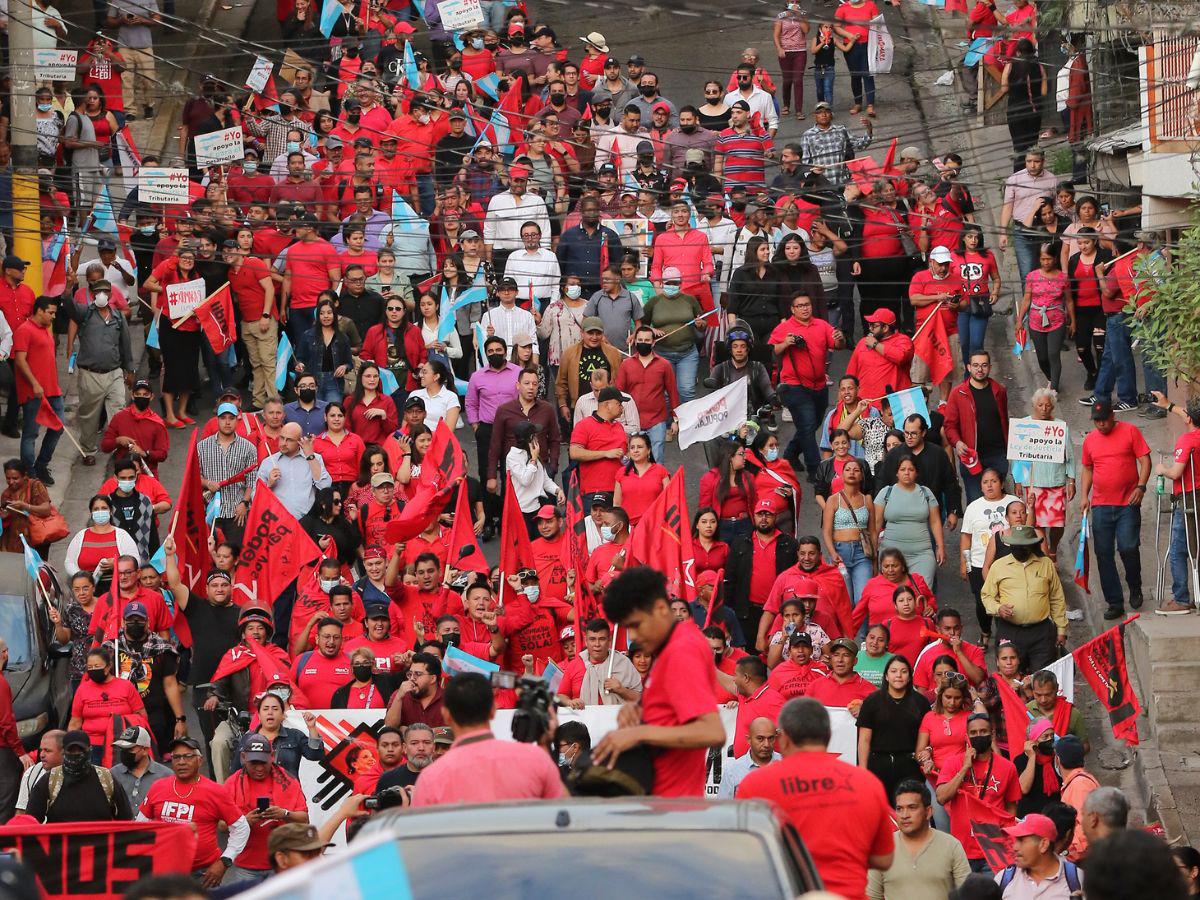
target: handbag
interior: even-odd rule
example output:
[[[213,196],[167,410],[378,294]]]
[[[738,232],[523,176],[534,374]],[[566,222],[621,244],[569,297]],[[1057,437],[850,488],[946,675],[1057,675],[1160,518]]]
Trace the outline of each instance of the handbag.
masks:
[[[45,517],[30,514],[29,519],[30,545],[35,546],[52,543],[64,538],[70,533],[67,521],[55,505],[51,504],[49,514]],[[27,497],[26,502],[30,502],[31,490],[27,485]]]
[[[872,562],[872,567],[874,570],[875,554],[875,548],[872,540],[869,534],[863,528],[858,528],[860,545],[866,558]],[[843,490],[838,492],[846,506],[853,514],[854,508],[849,502]]]

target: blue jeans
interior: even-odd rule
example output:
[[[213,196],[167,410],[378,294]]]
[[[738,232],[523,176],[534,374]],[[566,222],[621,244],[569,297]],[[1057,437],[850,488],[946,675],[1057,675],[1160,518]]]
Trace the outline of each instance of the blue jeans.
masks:
[[[343,386],[343,379],[339,378],[328,372],[310,373],[315,375],[317,379],[317,396],[320,401],[342,403],[345,397]]]
[[[981,486],[982,473],[990,468],[997,470],[1002,480],[1006,478],[1008,473],[1008,460],[1004,452],[980,457],[981,467],[980,472],[976,474],[969,473],[960,461],[958,465],[959,474],[962,481],[967,504],[983,496]],[[946,506],[943,504],[943,521]],[[944,498],[939,498],[939,502],[944,502]]]
[[[304,347],[307,343],[308,338],[314,328],[315,318],[315,307],[304,309],[289,309],[285,330],[288,335],[294,349]]]
[[[208,340],[204,339],[200,342],[202,359],[209,374],[210,380],[214,395],[218,396],[226,390],[234,387],[233,377],[231,368],[224,360],[225,354],[216,354]]]
[[[1189,526],[1185,525],[1184,516],[1186,515],[1181,501],[1172,514],[1168,559],[1172,580],[1172,596],[1176,602],[1190,605],[1193,601],[1190,595],[1190,586],[1191,568],[1189,559],[1188,534]]]
[[[851,76],[851,87],[855,105],[864,102],[868,105],[873,105],[875,101],[875,80],[873,75],[869,74],[868,52],[866,43],[859,41],[854,44],[850,50],[844,53],[844,57]]]
[[[1026,232],[1019,226],[1015,226],[1013,234],[1013,246],[1016,254],[1018,267],[1022,285],[1024,285],[1026,276],[1032,271],[1038,268],[1039,263],[1040,245],[1042,241],[1042,236]]]
[[[432,173],[425,173],[415,175],[418,192],[418,197],[421,208],[421,213],[427,217],[432,214],[436,201],[436,192],[434,179]]]
[[[835,541],[835,548],[847,570],[845,580],[855,605],[859,600],[866,582],[873,576],[871,560],[864,554],[860,541]]]
[[[985,338],[990,316],[977,316],[967,312],[960,312],[958,316],[958,330],[963,362],[968,363],[972,352],[985,348]]]
[[[1106,314],[1105,342],[1095,386],[1094,395],[1099,401],[1109,401],[1115,385],[1118,400],[1136,405],[1137,393],[1136,373],[1127,318],[1123,312]]]
[[[41,447],[35,458],[36,443],[39,427],[36,418],[43,401],[43,398],[30,398],[22,404],[23,419],[20,443],[20,457],[32,475],[47,469],[58,442],[63,432],[47,429],[42,441]],[[60,420],[64,419],[64,405],[62,396],[45,398]]]
[[[1165,376],[1152,361],[1144,350],[1142,356],[1145,391],[1148,395],[1154,391],[1161,391],[1165,396],[1167,389],[1167,384]]]
[[[795,432],[783,455],[787,459],[796,460],[803,451],[805,467],[813,474],[821,461],[815,435],[828,407],[828,387],[813,390],[799,385],[779,384],[778,394],[782,404],[792,413]]]
[[[660,351],[660,355],[671,365],[674,371],[681,402],[689,402],[694,398],[699,359],[699,352],[694,346],[689,350],[681,352]]]
[[[665,438],[668,427],[668,423],[665,420],[645,430],[650,440],[651,448],[655,461],[662,463],[665,450]]]
[[[1104,598],[1109,607],[1124,608],[1124,597],[1116,564],[1116,554],[1120,555],[1125,568],[1126,580],[1131,595],[1142,595],[1142,582],[1140,552],[1141,511],[1139,506],[1126,505],[1120,506],[1096,505],[1091,507],[1092,546],[1097,560],[1097,568]]]
[[[814,66],[813,73],[816,97],[816,102],[827,102],[832,104],[833,100],[835,71],[835,65]]]

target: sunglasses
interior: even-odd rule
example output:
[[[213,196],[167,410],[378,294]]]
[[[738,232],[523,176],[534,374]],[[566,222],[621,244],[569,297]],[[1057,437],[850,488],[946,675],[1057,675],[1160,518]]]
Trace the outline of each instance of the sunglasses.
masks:
[[[948,671],[942,674],[942,681],[947,684],[965,684],[967,680],[966,676],[960,672],[952,671]]]
[[[398,312],[403,311],[404,307],[400,306],[390,306],[386,307],[386,312],[391,312],[395,311]]]

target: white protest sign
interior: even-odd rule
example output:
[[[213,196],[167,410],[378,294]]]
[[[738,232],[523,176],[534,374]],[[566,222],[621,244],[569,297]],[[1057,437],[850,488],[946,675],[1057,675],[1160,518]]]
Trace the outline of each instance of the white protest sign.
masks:
[[[269,59],[262,56],[258,56],[251,71],[246,80],[245,86],[255,93],[262,93],[266,87],[273,70],[273,64]]]
[[[38,49],[34,51],[35,80],[39,82],[54,81],[74,82],[76,78],[76,66],[78,58],[78,50]]]
[[[437,4],[443,27],[447,30],[455,31],[472,28],[482,23],[484,18],[479,0],[443,0]]]
[[[178,168],[143,167],[138,172],[138,198],[141,203],[170,205],[187,204],[189,197],[189,178],[187,169]]]
[[[681,450],[699,441],[709,440],[737,429],[746,421],[748,406],[747,376],[744,376],[731,384],[708,395],[680,405],[676,410],[679,423],[679,445]]]
[[[200,168],[229,163],[241,160],[244,154],[242,126],[236,126],[223,130],[202,135],[197,135],[194,139],[197,163]]]
[[[165,289],[168,315],[171,319],[176,320],[191,312],[197,306],[205,300],[207,293],[204,280],[200,278],[191,281],[168,285]]]
[[[1022,460],[1031,462],[1064,463],[1068,434],[1066,422],[1058,420],[1039,420],[1031,418],[1010,419],[1007,453],[1008,460]]]

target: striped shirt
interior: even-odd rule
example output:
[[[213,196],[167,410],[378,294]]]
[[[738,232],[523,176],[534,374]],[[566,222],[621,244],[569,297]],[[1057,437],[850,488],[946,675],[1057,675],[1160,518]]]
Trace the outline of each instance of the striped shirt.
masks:
[[[200,441],[196,444],[202,478],[220,483],[241,473],[242,477],[220,489],[220,518],[233,517],[236,505],[250,492],[257,471],[258,455],[254,445],[243,437],[235,435],[233,441],[226,445],[221,444],[219,432]]]
[[[759,189],[765,188],[765,155],[772,145],[771,137],[766,134],[755,134],[752,129],[740,134],[735,128],[731,127],[719,132],[713,152],[723,160],[722,175],[727,187],[740,186]]]

